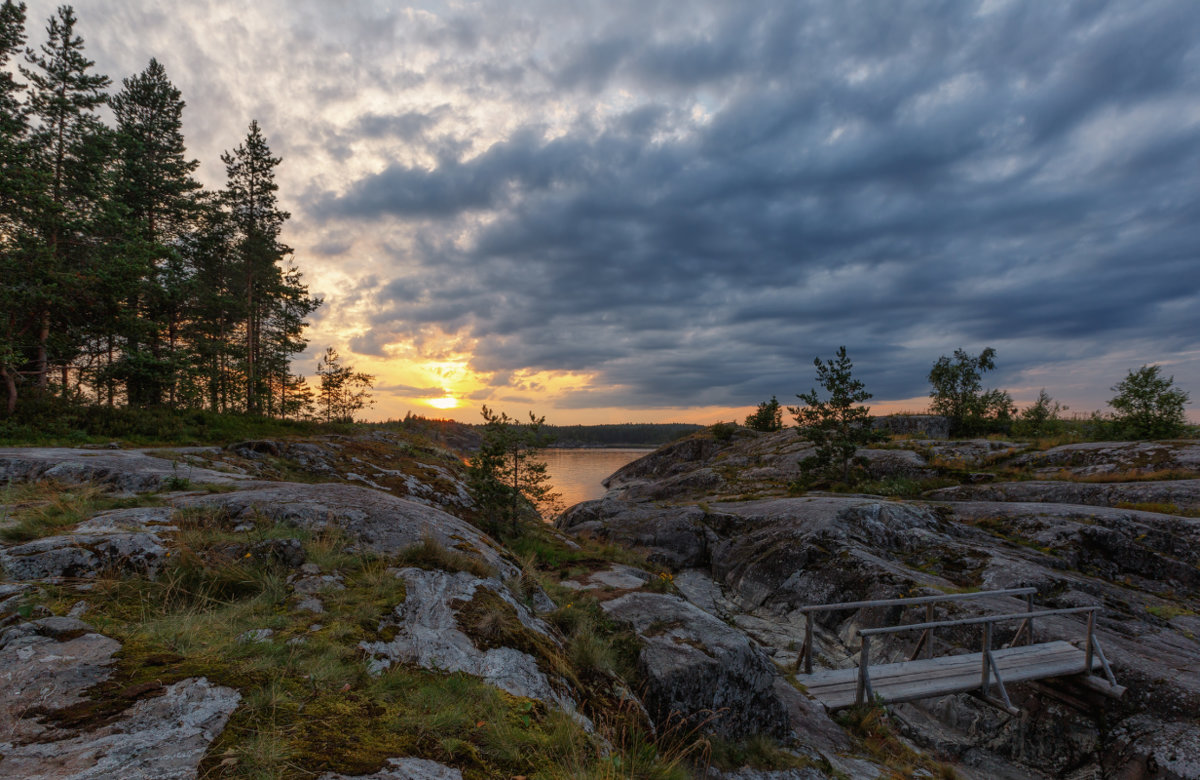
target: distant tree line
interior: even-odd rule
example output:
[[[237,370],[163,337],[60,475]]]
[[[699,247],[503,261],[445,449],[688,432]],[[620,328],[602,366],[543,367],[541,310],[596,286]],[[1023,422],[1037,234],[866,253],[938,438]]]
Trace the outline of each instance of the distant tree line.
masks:
[[[813,453],[801,462],[804,486],[839,483],[850,486],[862,478],[865,462],[856,455],[858,449],[880,437],[872,428],[869,408],[861,404],[872,397],[862,381],[852,375],[853,365],[843,345],[833,360],[814,359],[820,389],[797,395],[802,405],[788,408],[796,420],[799,435],[814,445]],[[929,372],[931,411],[949,419],[951,436],[966,436],[996,433],[1027,437],[1053,436],[1065,432],[1067,422],[1061,417],[1066,408],[1041,390],[1037,400],[1019,412],[1007,391],[983,388],[982,375],[995,367],[996,351],[989,347],[976,356],[961,349],[938,359]],[[1094,413],[1084,426],[1084,439],[1152,439],[1178,436],[1186,431],[1185,405],[1190,401],[1188,393],[1174,386],[1174,377],[1163,376],[1159,366],[1142,365],[1112,388],[1111,414]],[[783,428],[779,404],[774,396],[746,418],[745,427],[766,433]],[[711,426],[713,438],[723,442],[732,438],[735,426],[727,422]]]
[[[193,177],[199,161],[188,158],[182,133],[183,99],[156,59],[110,94],[111,79],[92,70],[71,6],[61,6],[50,19],[40,48],[25,48],[25,4],[5,0],[0,6],[0,371],[5,409],[11,415],[23,399],[55,397],[74,403],[237,411],[277,417],[296,416],[311,406],[313,396],[303,377],[291,374],[290,359],[306,348],[305,319],[322,302],[311,296],[280,235],[289,214],[278,207],[275,171],[281,159],[272,155],[258,123],[252,120],[243,143],[222,155],[227,183],[219,192],[206,191]],[[116,126],[105,125],[98,112],[109,107]]]
[[[658,446],[678,439],[702,429],[701,425],[678,423],[626,423],[622,424],[609,424],[565,426],[543,425],[541,429],[557,447],[620,446]]]

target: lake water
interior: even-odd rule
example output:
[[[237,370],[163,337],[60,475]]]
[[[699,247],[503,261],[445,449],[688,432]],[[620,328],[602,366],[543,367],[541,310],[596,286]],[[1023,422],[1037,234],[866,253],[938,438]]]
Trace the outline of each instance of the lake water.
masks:
[[[652,451],[652,448],[598,448],[564,449],[551,448],[543,451],[542,456],[548,466],[547,470],[554,490],[562,494],[561,501],[564,509],[577,503],[601,497],[606,491],[601,481],[623,466]]]

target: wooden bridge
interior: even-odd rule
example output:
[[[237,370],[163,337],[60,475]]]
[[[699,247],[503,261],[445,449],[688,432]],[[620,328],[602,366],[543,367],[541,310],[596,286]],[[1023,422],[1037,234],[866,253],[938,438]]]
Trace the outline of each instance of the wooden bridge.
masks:
[[[797,681],[830,711],[871,702],[896,703],[971,691],[989,703],[1015,715],[1019,712],[1010,699],[1005,684],[1073,676],[1087,687],[1118,699],[1126,690],[1117,683],[1095,633],[1095,613],[1101,608],[1093,606],[1035,611],[1032,599],[1035,587],[970,593],[802,606],[806,619],[804,644],[797,660]],[[861,648],[857,668],[813,671],[813,622],[815,613],[892,606],[908,607],[925,606],[925,621],[912,624],[860,629]],[[1026,611],[934,621],[933,608],[937,603],[975,600],[1002,596],[1025,596]],[[1033,626],[1036,619],[1069,614],[1086,614],[1087,622],[1081,648],[1062,640],[1033,643]],[[979,652],[937,657],[932,656],[935,630],[970,625],[981,626],[981,648]],[[872,637],[911,631],[922,632],[908,661],[871,665],[871,643]],[[1005,648],[993,649],[993,625],[1011,621],[1021,621],[1011,641]],[[1023,635],[1028,637],[1029,644],[1017,645]]]

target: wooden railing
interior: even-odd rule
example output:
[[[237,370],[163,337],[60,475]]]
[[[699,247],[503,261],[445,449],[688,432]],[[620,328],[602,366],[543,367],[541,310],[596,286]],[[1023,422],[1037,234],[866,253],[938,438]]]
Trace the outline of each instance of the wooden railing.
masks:
[[[967,593],[898,598],[803,606],[799,609],[806,616],[804,642],[796,663],[796,670],[800,671],[802,663],[806,674],[812,674],[813,646],[813,615],[818,612],[848,610],[877,607],[900,606],[904,607],[926,605],[926,621],[923,625],[928,625],[913,652],[912,659],[916,658],[924,647],[926,657],[932,657],[932,631],[935,626],[933,619],[933,606],[938,603],[964,601],[1003,596],[1025,596],[1029,614],[1033,612],[1032,596],[1038,591],[1033,587],[1016,588]],[[1032,637],[1032,628],[1028,621],[1020,626],[1010,645],[1014,645],[1022,632],[1027,630]]]

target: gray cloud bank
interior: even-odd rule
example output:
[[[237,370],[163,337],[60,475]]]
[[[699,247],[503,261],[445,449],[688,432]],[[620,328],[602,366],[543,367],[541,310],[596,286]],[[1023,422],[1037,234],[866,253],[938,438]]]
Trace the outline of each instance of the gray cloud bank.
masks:
[[[564,132],[552,136],[533,122],[471,156],[445,158],[430,167],[396,162],[312,203],[312,213],[326,218],[405,222],[427,235],[421,251],[406,258],[403,279],[378,289],[375,326],[400,332],[431,321],[480,339],[477,368],[599,371],[597,387],[566,400],[571,406],[741,404],[811,383],[811,358],[846,344],[878,398],[920,396],[931,361],[957,346],[997,345],[1008,375],[1045,362],[1103,355],[1136,342],[1153,342],[1159,360],[1197,347],[1200,232],[1200,6],[1184,3],[973,3],[715,5],[697,22],[617,12],[584,38],[556,40],[546,65],[517,82],[538,83],[577,112]],[[636,96],[629,109],[599,114],[588,103],[618,91]],[[439,230],[466,236],[465,243],[439,240]]]
[[[473,367],[502,377],[521,369],[596,373],[592,387],[560,399],[559,407],[740,405],[809,388],[812,359],[845,344],[877,399],[922,395],[931,362],[956,348],[998,347],[1003,380],[1056,384],[1038,371],[1048,365],[1127,361],[1098,393],[1140,362],[1164,360],[1200,395],[1200,5],[1190,2],[964,2],[486,3],[424,13],[343,14],[330,4],[283,5],[291,40],[307,35],[332,63],[324,69],[298,52],[288,99],[346,103],[341,122],[296,108],[272,130],[288,153],[331,162],[292,204],[298,221],[336,227],[337,240],[313,241],[312,260],[375,275],[379,283],[356,293],[373,331],[354,348],[378,355],[389,339],[413,338],[432,325],[477,343]],[[364,89],[391,96],[366,107],[346,102]],[[335,169],[365,153],[374,164]]]

